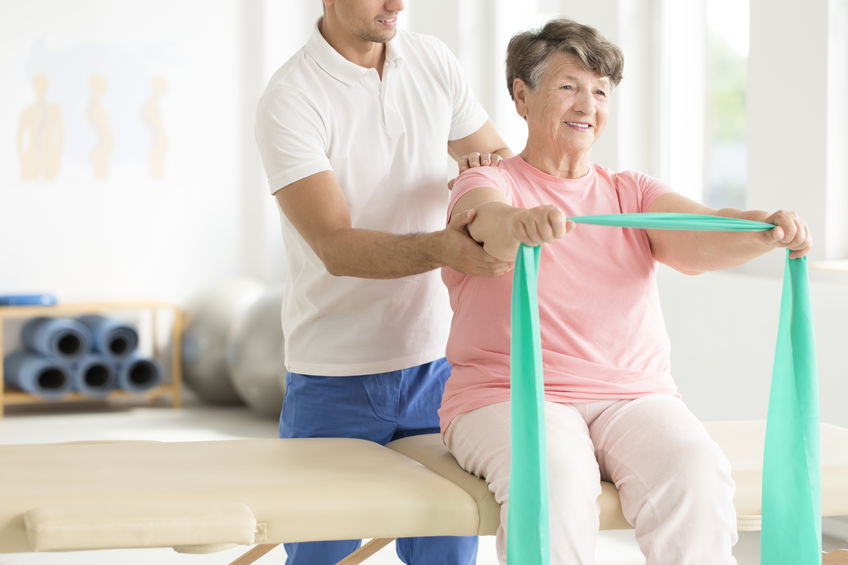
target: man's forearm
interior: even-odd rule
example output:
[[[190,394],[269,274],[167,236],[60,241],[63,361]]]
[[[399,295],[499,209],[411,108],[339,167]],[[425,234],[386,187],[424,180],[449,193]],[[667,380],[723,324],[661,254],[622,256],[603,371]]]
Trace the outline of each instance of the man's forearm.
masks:
[[[396,278],[418,274],[440,267],[449,267],[461,273],[477,276],[499,276],[511,269],[511,259],[499,260],[489,254],[469,236],[466,226],[477,217],[472,209],[454,215],[445,230],[426,233],[400,235],[360,229],[343,229],[322,238],[320,247],[313,247],[331,274],[339,276],[351,276],[380,279]]]
[[[330,273],[337,276],[349,276],[365,278],[384,279],[398,278],[422,273],[442,266],[440,259],[441,249],[440,232],[413,234],[395,234],[363,229],[345,229],[327,238],[321,249],[316,251]]]

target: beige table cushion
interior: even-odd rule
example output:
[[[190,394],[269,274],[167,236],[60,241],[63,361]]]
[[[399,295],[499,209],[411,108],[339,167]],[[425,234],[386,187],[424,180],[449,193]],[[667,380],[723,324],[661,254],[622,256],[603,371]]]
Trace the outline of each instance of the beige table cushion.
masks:
[[[389,448],[355,439],[249,440],[174,443],[122,442],[0,446],[0,552],[85,549],[124,547],[211,546],[333,539],[450,535],[494,534],[498,521],[498,508],[483,481],[462,471],[435,434],[394,441]],[[742,530],[759,528],[763,422],[714,422],[706,426],[731,460],[737,487],[736,502]],[[848,429],[822,425],[822,505],[824,515],[848,515]],[[626,528],[613,485],[604,484],[601,525],[606,529]]]
[[[470,535],[479,531],[477,504],[465,490],[394,451],[360,439],[321,439],[284,440],[266,439],[174,443],[128,442],[0,446],[0,552],[87,549],[114,547],[156,547],[258,543],[436,535]]]
[[[720,421],[705,423],[707,430],[730,460],[734,480],[736,484],[735,502],[739,531],[755,531],[760,529],[762,466],[765,431],[765,421]],[[404,438],[388,444],[390,448],[419,461],[432,470],[464,488],[477,502],[480,512],[480,535],[495,534],[499,521],[498,506],[484,481],[463,471],[444,445],[438,433]],[[848,515],[848,429],[822,423],[821,430],[821,458],[822,512],[824,516]],[[623,529],[631,527],[623,518],[617,492],[612,484],[602,482],[600,529]]]
[[[740,531],[760,529],[761,512],[762,467],[765,433],[765,421],[717,421],[705,423],[710,435],[718,444],[731,462],[732,473],[736,486],[735,502]],[[820,445],[822,516],[848,515],[848,429],[823,423],[820,428]]]

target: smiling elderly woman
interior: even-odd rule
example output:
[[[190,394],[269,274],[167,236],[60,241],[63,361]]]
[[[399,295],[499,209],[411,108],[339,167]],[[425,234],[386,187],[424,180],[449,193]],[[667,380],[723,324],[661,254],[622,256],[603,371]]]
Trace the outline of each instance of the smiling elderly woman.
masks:
[[[735,563],[731,549],[737,538],[729,463],[678,395],[669,364],[669,341],[661,312],[655,277],[657,261],[689,274],[736,266],[777,247],[790,247],[793,258],[805,255],[812,244],[806,224],[794,213],[710,209],[678,194],[656,179],[634,172],[616,172],[591,161],[590,150],[604,130],[609,117],[611,96],[622,75],[622,52],[592,28],[567,20],[553,20],[538,31],[521,33],[510,41],[507,57],[507,83],[518,114],[527,121],[528,141],[522,153],[495,167],[481,167],[464,172],[453,185],[450,216],[477,210],[468,231],[492,256],[513,261],[519,243],[543,245],[538,290],[545,387],[552,564],[593,564],[601,477],[618,486],[625,518],[635,527],[636,536],[648,564],[722,565]],[[446,355],[453,367],[440,412],[444,440],[463,468],[484,478],[502,507],[497,553],[504,564],[510,459],[509,404],[509,351],[511,274],[490,278],[467,276],[445,267],[442,273],[455,311]],[[567,216],[637,212],[675,212],[717,215],[769,222],[778,226],[765,232],[695,232],[576,226]]]

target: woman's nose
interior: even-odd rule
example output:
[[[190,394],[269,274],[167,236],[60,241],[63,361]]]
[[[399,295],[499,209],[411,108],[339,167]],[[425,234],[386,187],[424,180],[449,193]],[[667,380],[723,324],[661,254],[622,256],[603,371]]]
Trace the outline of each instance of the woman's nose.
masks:
[[[585,114],[592,114],[594,111],[594,99],[591,93],[588,89],[581,89],[574,98],[574,109]]]

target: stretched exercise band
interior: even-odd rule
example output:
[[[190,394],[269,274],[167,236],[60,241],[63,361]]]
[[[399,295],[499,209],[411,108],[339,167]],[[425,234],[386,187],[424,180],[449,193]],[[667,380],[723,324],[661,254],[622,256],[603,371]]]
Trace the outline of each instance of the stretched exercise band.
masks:
[[[790,259],[787,252],[776,349],[768,411],[763,465],[761,555],[761,565],[817,565],[821,563],[821,535],[818,388],[806,258]],[[547,478],[544,418],[544,391],[537,293],[538,269],[541,248],[520,245],[515,262],[512,301],[511,369],[511,425],[512,443],[507,552],[509,565],[547,565],[550,561]],[[568,218],[578,223],[635,228],[687,230],[762,231],[773,228],[772,224],[712,216],[677,214],[621,214]]]

